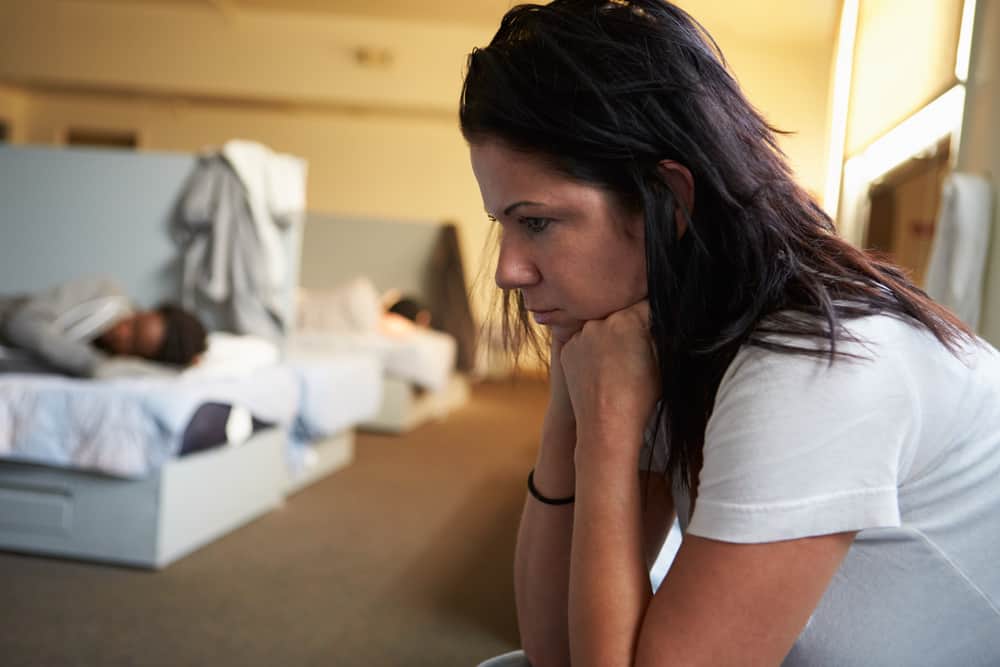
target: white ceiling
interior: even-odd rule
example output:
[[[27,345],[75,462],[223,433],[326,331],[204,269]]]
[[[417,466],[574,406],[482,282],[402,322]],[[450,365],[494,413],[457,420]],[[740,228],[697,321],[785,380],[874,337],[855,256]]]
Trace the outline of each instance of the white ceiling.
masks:
[[[708,30],[730,39],[763,40],[788,43],[825,42],[833,39],[835,24],[841,0],[675,0],[703,24]],[[113,0],[117,2],[213,6],[226,11],[259,10],[353,15],[404,20],[453,22],[489,26],[496,25],[505,11],[520,0],[438,0],[429,2],[413,0]]]

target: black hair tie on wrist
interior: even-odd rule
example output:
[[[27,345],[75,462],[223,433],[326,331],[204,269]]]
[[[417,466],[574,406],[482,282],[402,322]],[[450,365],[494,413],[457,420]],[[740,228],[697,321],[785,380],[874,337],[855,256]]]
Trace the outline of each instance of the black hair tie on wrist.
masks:
[[[535,486],[533,481],[534,469],[529,472],[527,483],[528,489],[531,495],[537,500],[542,503],[550,505],[564,505],[572,503],[575,501],[575,495],[563,498],[550,498],[541,494]]]

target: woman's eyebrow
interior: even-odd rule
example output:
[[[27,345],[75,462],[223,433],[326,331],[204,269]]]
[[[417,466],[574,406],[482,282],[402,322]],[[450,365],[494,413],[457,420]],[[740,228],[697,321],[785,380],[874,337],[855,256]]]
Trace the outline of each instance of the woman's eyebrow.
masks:
[[[512,204],[505,208],[503,212],[504,216],[510,215],[513,211],[519,207],[524,206],[542,206],[545,205],[539,202],[523,200],[525,201],[519,201]]]

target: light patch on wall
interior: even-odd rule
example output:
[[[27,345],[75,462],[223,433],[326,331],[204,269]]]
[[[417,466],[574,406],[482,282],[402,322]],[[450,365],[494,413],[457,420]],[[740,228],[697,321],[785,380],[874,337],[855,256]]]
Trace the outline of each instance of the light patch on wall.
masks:
[[[960,0],[865,0],[859,4],[859,16],[855,50],[846,149],[847,156],[857,155],[873,142],[956,84],[955,66],[964,3]]]
[[[844,168],[844,191],[845,215],[842,221],[841,234],[854,244],[860,244],[864,232],[863,227],[865,217],[864,202],[867,198],[867,188],[872,181],[911,158],[935,147],[938,142],[950,135],[954,138],[960,137],[965,95],[965,86],[956,85],[873,143],[861,153],[847,161]]]
[[[976,9],[976,0],[964,0],[959,39],[956,57],[955,75],[959,82],[964,83],[968,81],[972,36]]]
[[[958,131],[960,126],[965,94],[964,86],[957,85],[919,111],[869,146],[864,152],[848,161],[848,165],[861,165],[865,174],[873,178],[897,166],[914,155],[935,145],[940,139]]]
[[[848,118],[853,62],[859,7],[859,0],[845,0],[842,10],[837,49],[832,100],[832,117],[830,133],[830,148],[828,154],[827,176],[823,204],[829,216],[833,219],[837,218],[841,184],[841,177]]]

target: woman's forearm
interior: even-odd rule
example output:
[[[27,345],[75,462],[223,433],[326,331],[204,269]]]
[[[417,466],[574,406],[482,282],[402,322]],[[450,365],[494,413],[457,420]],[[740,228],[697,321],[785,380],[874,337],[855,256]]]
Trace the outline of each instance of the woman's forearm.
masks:
[[[569,572],[574,510],[574,504],[554,506],[541,503],[529,495],[526,500],[518,535],[514,567],[516,606],[522,646],[534,667],[569,666],[568,607]],[[535,468],[534,483],[541,493],[554,498],[574,495],[575,473],[573,463],[574,431],[547,424]]]
[[[652,594],[644,553],[640,486],[635,461],[629,456],[607,456],[608,451],[633,449],[622,442],[584,442],[578,442],[576,467],[577,491],[572,539],[569,602],[570,643],[573,666],[623,667],[633,664],[639,630]],[[609,439],[641,437],[641,433],[592,437]]]

